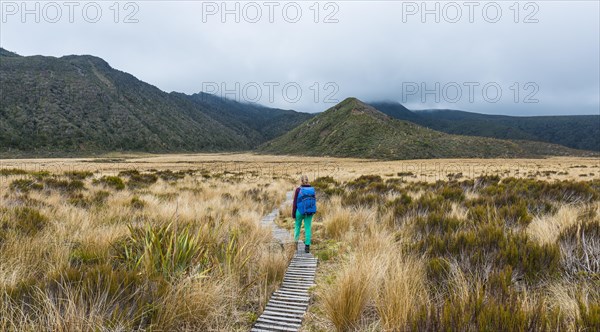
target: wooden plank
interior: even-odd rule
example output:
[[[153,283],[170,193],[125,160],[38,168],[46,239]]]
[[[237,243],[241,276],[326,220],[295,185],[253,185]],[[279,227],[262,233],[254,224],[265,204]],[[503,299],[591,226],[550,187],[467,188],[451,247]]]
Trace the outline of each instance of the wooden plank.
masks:
[[[290,286],[301,287],[309,288],[312,287],[313,283],[312,281],[308,281],[290,280],[284,280],[283,284],[282,282],[282,287],[288,285]]]
[[[314,279],[295,278],[293,277],[284,277],[284,280],[282,281],[286,282],[295,283],[299,285],[310,285],[314,284]]]
[[[302,285],[313,285],[314,283],[314,279],[298,278],[291,276],[290,277],[284,276],[283,283],[288,283]]]
[[[282,287],[289,286],[289,287],[300,288],[304,290],[307,290],[314,286],[314,283],[310,282],[301,282],[289,280],[288,281],[284,281],[284,283]]]
[[[291,308],[300,310],[304,310],[308,307],[308,302],[302,302],[293,300],[289,300],[278,298],[273,298],[267,303],[270,304],[276,304],[284,306],[288,306]]]
[[[308,306],[308,304],[306,303],[292,302],[288,301],[284,301],[276,299],[272,299],[274,300],[270,300],[269,303],[284,305],[287,305],[293,308],[300,309],[306,309]]]
[[[315,276],[315,274],[311,273],[307,273],[299,272],[291,271],[293,272],[288,271],[288,272],[284,274],[288,276],[303,277],[314,278]]]
[[[302,321],[304,314],[298,313],[292,313],[279,310],[276,310],[272,308],[268,309],[264,309],[263,315],[265,314],[273,316],[279,316],[298,319]]]
[[[261,317],[260,316],[257,320],[257,322],[263,323],[277,325],[292,328],[300,328],[301,325],[297,323],[286,322],[277,320],[269,319]]]
[[[285,281],[285,279],[283,283],[282,282],[282,287],[287,286],[295,287],[298,288],[298,287],[305,288],[305,290],[313,286],[314,283],[310,281],[306,281],[290,280]]]
[[[286,300],[303,302],[307,302],[309,301],[309,297],[303,297],[293,296],[286,294],[274,293],[272,296],[273,299],[277,299]]]
[[[281,288],[276,291],[277,292],[282,294],[286,294],[290,295],[295,296],[309,297],[309,295],[307,291],[295,290],[290,290]]]
[[[286,273],[285,275],[284,273],[284,278],[290,278],[301,279],[312,280],[316,277],[313,275],[304,275],[292,273]]]
[[[279,289],[272,293],[275,295],[288,296],[294,297],[309,298],[309,296],[308,292],[296,291],[295,292],[293,291],[283,289]]]
[[[266,305],[265,311],[268,310],[283,312],[290,314],[295,314],[303,316],[305,313],[305,311],[301,309],[288,307],[288,306],[273,303]]]
[[[272,294],[284,296],[298,297],[305,298],[309,298],[309,294],[307,292],[297,291],[292,291],[283,289],[279,289]]]
[[[267,319],[271,319],[275,321],[282,322],[290,323],[301,324],[302,320],[298,318],[293,317],[295,318],[286,317],[274,314],[275,313],[271,314],[267,312],[262,312],[264,313],[260,316],[263,318]]]
[[[310,287],[298,286],[291,285],[287,284],[289,285],[282,285],[280,288],[280,290],[282,290],[290,292],[301,292],[307,294]]]
[[[313,274],[302,274],[294,272],[288,272],[283,275],[285,276],[293,277],[304,278],[313,278],[316,276]]]
[[[290,284],[282,284],[278,290],[278,291],[282,291],[291,293],[292,294],[296,294],[304,296],[309,296],[309,291],[308,293],[309,288],[304,287],[300,286],[301,287],[295,287],[294,285]]]
[[[285,276],[291,277],[304,278],[309,278],[313,279],[315,277],[314,275],[306,274],[301,274],[293,272],[288,272],[283,275]]]
[[[299,272],[315,274],[316,270],[314,269],[308,269],[288,267],[287,271],[289,272],[291,271],[295,272]]]
[[[289,282],[299,284],[313,284],[314,282],[314,278],[307,278],[291,276],[285,276],[283,281],[285,282]]]
[[[276,325],[268,323],[256,322],[255,325],[256,327],[261,328],[269,329],[275,331],[284,331],[297,332],[298,330],[298,328],[294,328],[278,325]]]

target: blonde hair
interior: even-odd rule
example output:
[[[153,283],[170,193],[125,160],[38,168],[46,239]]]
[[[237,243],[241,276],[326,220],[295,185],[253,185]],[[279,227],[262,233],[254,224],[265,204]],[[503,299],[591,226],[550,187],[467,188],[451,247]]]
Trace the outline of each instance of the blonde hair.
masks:
[[[309,184],[308,176],[306,175],[302,175],[300,178],[302,184]]]

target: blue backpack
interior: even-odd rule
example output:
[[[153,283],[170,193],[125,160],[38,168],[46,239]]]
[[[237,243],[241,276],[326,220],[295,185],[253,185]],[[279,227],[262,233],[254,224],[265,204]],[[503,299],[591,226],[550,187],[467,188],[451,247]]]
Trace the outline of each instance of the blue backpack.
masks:
[[[300,190],[298,194],[297,201],[297,210],[300,214],[305,215],[312,215],[317,212],[315,190],[313,187],[300,187]]]

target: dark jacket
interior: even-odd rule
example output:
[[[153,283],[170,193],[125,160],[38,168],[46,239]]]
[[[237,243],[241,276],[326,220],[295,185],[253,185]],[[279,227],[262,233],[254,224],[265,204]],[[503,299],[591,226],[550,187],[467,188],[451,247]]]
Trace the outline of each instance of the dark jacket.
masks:
[[[297,199],[299,194],[300,188],[299,186],[298,189],[297,187],[294,194],[293,207],[292,214],[292,218],[294,218],[296,217],[297,203]],[[311,187],[311,185],[309,184],[307,185],[301,185],[301,187]]]

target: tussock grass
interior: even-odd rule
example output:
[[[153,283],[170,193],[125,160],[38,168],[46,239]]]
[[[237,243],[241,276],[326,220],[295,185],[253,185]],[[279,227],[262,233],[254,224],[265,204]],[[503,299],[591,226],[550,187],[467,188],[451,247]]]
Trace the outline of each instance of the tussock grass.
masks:
[[[408,258],[398,257],[398,255],[390,255],[388,258],[387,267],[380,280],[375,305],[384,329],[389,331],[398,330],[402,327],[406,326],[418,313],[421,308],[428,306],[429,300],[429,296],[427,290],[426,276],[424,264],[421,260],[409,257]]]
[[[116,330],[247,331],[280,282],[293,249],[271,245],[269,231],[257,227],[260,218],[282,202],[286,192],[294,187],[296,175],[314,169],[310,176],[319,193],[319,213],[315,216],[313,252],[320,258],[315,296],[305,330],[407,331],[412,330],[597,330],[600,307],[597,261],[600,182],[588,173],[600,174],[596,160],[575,159],[519,160],[519,170],[504,169],[507,160],[437,161],[462,166],[480,162],[487,176],[479,177],[482,169],[441,171],[433,167],[413,167],[416,161],[380,162],[332,159],[336,165],[325,173],[322,166],[332,160],[278,156],[228,155],[189,155],[126,157],[117,160],[128,164],[98,161],[91,172],[87,161],[69,161],[69,169],[50,161],[29,161],[26,171],[15,161],[5,161],[0,177],[0,330],[31,331]],[[250,162],[266,166],[259,173],[240,170]],[[146,241],[146,231],[165,241]],[[287,205],[280,219],[290,225]],[[130,261],[121,257],[126,247],[132,253]],[[552,172],[558,167],[570,172]]]
[[[337,193],[324,198],[326,208],[322,210],[323,227],[317,228],[316,238],[332,239],[336,245],[316,246],[316,256],[324,255],[338,259],[322,261],[317,289],[317,308],[308,320],[308,325],[316,329],[405,331],[412,330],[457,330],[462,331],[485,330],[586,330],[595,328],[600,294],[598,290],[600,234],[599,203],[600,187],[597,181],[582,182],[537,180],[533,178],[520,179],[495,175],[471,179],[453,176],[447,181],[419,182],[393,181],[393,175],[386,180],[379,176],[362,176],[350,181],[327,180],[327,190]]]
[[[290,185],[286,180],[274,181],[270,178],[246,183],[231,179],[236,175],[213,176],[206,172],[184,171],[131,171],[106,175],[84,171],[38,174],[11,171],[6,181],[0,184],[3,194],[0,199],[0,330],[41,330],[64,331],[89,330],[176,330],[180,331],[213,330],[247,330],[252,322],[247,317],[257,314],[282,278],[292,252],[269,248],[270,232],[259,227],[260,218],[283,200]]]
[[[342,269],[336,276],[335,281],[329,285],[325,286],[319,297],[322,300],[323,310],[328,319],[332,322],[337,331],[347,331],[356,328],[359,320],[367,304],[371,300],[373,291],[371,274],[368,270],[369,266],[362,261],[351,261],[356,264],[349,264]]]

